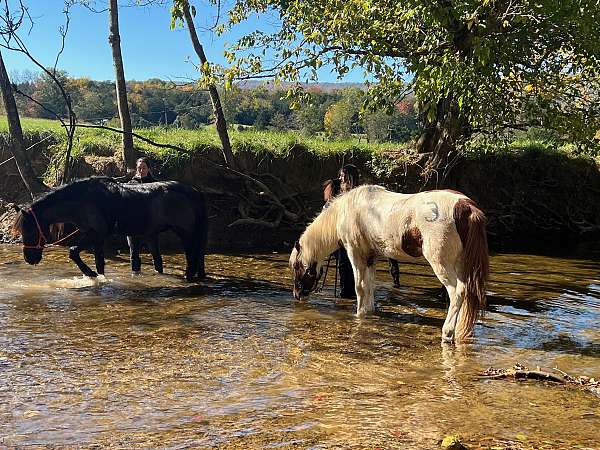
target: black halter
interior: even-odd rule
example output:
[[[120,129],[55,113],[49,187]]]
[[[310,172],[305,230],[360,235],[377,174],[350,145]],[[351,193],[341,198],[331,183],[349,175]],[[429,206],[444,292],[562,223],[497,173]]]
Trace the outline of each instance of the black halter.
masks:
[[[308,296],[311,292],[315,290],[321,277],[323,273],[323,268],[321,267],[318,274],[316,270],[317,264],[316,262],[310,264],[308,268],[300,278],[295,280],[295,288],[299,291],[301,296]]]

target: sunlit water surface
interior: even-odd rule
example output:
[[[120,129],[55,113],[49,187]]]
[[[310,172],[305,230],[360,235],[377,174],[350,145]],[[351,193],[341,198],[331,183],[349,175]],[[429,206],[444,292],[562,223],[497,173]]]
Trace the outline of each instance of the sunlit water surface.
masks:
[[[551,370],[555,367],[575,375],[600,376],[600,266],[598,253],[582,257],[563,258],[513,254],[493,255],[491,283],[488,290],[490,306],[484,321],[477,325],[473,343],[456,348],[439,344],[446,303],[438,296],[438,283],[423,260],[402,260],[401,289],[393,289],[383,263],[378,270],[377,314],[357,321],[352,302],[333,299],[332,272],[325,290],[304,304],[291,299],[286,255],[208,255],[209,280],[200,284],[184,283],[181,256],[165,256],[166,276],[152,273],[147,255],[141,276],[131,277],[125,257],[108,259],[106,278],[96,281],[81,277],[62,249],[47,250],[39,267],[26,266],[17,246],[0,247],[0,447],[107,448],[437,448],[445,435],[460,433],[464,441],[484,447],[502,439],[567,448],[600,448],[600,399],[580,390],[534,382],[489,381],[476,375],[490,366],[509,367],[516,363]]]

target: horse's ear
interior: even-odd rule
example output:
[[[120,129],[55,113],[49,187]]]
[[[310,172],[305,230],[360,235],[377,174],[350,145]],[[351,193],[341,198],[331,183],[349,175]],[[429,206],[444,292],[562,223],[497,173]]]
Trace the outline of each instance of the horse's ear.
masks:
[[[295,241],[294,247],[298,253],[299,251],[300,253],[300,249],[301,249],[299,241],[297,241],[299,240]]]

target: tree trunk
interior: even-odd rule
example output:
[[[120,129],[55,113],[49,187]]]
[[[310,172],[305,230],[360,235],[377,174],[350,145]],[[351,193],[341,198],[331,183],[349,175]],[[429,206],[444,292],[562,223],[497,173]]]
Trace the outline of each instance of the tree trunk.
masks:
[[[10,143],[9,147],[15,161],[22,180],[33,200],[35,194],[45,191],[48,188],[39,180],[35,174],[25,150],[25,144],[18,111],[14,97],[12,88],[1,53],[0,51],[0,89],[2,93],[8,124],[10,136]]]
[[[443,181],[448,174],[450,168],[451,157],[456,150],[456,145],[458,140],[469,135],[468,125],[461,117],[458,107],[454,102],[452,96],[448,96],[447,98],[440,100],[436,106],[435,116],[433,120],[424,119],[425,124],[424,129],[416,144],[418,152],[427,156],[427,162],[424,171],[427,178],[427,172],[435,171],[442,177],[437,179]]]
[[[216,128],[223,147],[223,155],[225,162],[228,167],[235,168],[235,162],[227,129],[227,126],[221,103],[217,89],[214,84],[210,84],[208,88],[213,107],[213,111],[216,119]],[[200,61],[202,67],[208,62],[202,46],[198,38],[189,5],[189,0],[183,3],[183,13],[187,25],[194,49]]]
[[[117,0],[109,0],[109,9],[110,29],[109,40],[112,50],[115,73],[116,91],[118,108],[121,125],[123,132],[122,136],[123,154],[123,158],[127,167],[134,168],[137,156],[133,143],[132,127],[130,114],[127,99],[127,93],[120,42],[118,11]]]

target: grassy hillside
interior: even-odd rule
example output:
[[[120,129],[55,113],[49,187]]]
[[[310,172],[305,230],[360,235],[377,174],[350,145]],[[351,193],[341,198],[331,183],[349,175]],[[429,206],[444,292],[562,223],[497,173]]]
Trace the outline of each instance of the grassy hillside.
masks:
[[[342,140],[329,140],[319,136],[305,136],[295,132],[240,130],[231,129],[229,132],[234,152],[239,151],[249,151],[260,154],[265,153],[281,156],[288,154],[292,148],[301,147],[317,155],[327,155],[351,152],[358,153],[382,153],[388,151],[401,151],[405,146],[401,144],[368,144],[363,140],[354,139]],[[154,141],[179,146],[193,152],[219,149],[220,142],[213,126],[193,130],[159,127],[139,129],[135,132]],[[108,156],[119,150],[121,138],[119,134],[108,130],[80,128],[77,132],[74,147],[74,156],[90,154]],[[60,123],[54,120],[23,118],[22,123],[25,134],[40,136],[53,134],[55,138],[55,146],[59,147],[66,139]],[[172,151],[155,147],[147,143],[134,139],[136,146],[143,152],[159,156]],[[6,117],[0,117],[0,134],[8,131]]]

